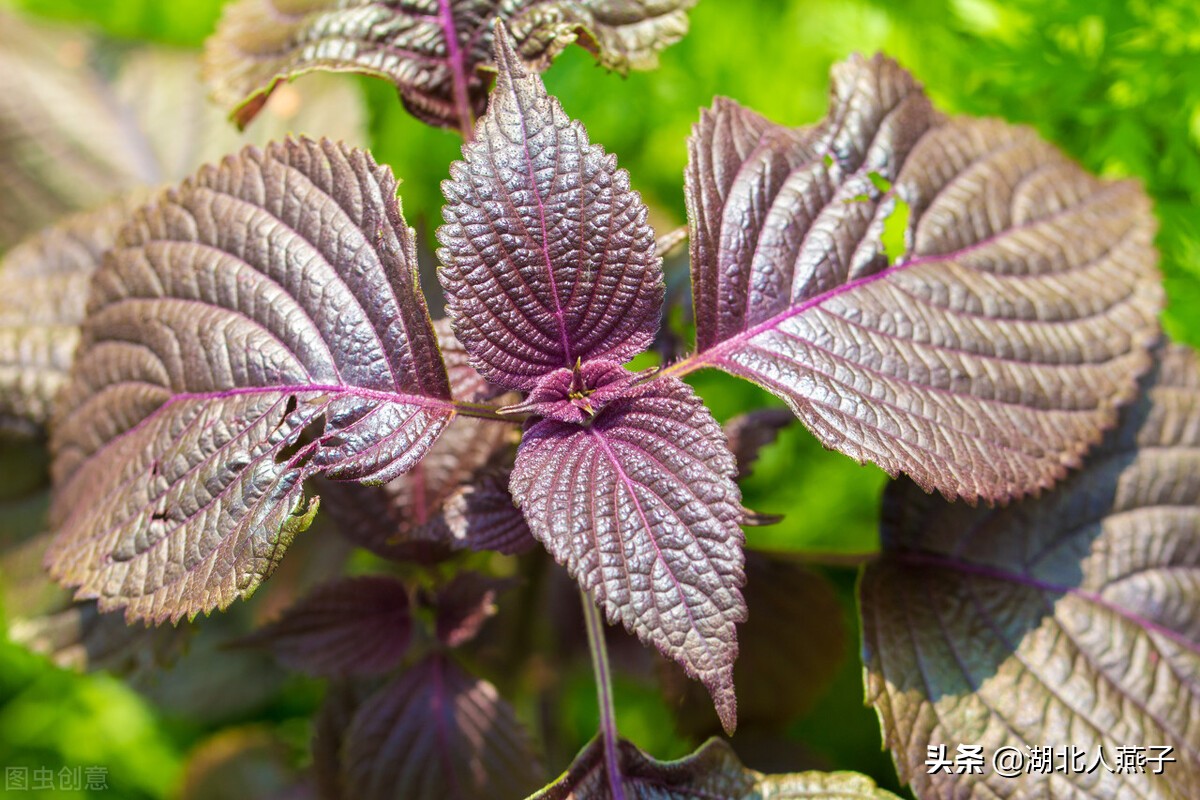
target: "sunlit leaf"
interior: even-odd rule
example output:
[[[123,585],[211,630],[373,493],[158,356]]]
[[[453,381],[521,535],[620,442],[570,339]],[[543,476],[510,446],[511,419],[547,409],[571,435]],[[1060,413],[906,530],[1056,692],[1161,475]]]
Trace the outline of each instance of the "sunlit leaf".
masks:
[[[867,688],[901,775],[923,796],[1006,797],[1019,785],[1021,797],[1186,797],[1200,796],[1200,553],[1200,370],[1194,353],[1178,345],[1163,349],[1158,367],[1145,382],[1148,391],[1085,464],[1052,493],[1001,508],[972,508],[926,495],[910,482],[895,483],[886,494],[883,561],[868,567],[861,586]],[[981,746],[988,759],[1001,747],[1015,747],[1028,771],[1016,779],[1001,776],[988,763],[983,772],[931,770],[925,761],[944,744],[952,762],[959,744]],[[1114,771],[1125,748],[1139,748],[1143,756],[1161,756],[1165,746],[1174,761],[1116,773],[1097,762],[1101,755]]]
[[[239,644],[266,648],[288,667],[313,675],[334,677],[358,674],[381,674],[397,666],[407,650],[413,630],[408,590],[401,582],[387,576],[369,575],[340,579],[324,584],[284,612],[280,618],[241,640]]]
[[[696,0],[268,0],[241,0],[229,6],[207,49],[207,71],[217,101],[233,111],[239,124],[246,125],[280,82],[316,70],[364,73],[393,81],[407,109],[429,124],[469,130],[486,105],[488,73],[493,70],[493,27],[499,19],[509,26],[521,57],[540,71],[582,32],[582,44],[596,53],[601,65],[621,71],[654,68],[659,50],[679,40],[687,31],[686,11]]]
[[[719,426],[689,386],[670,378],[647,385],[633,396],[614,400],[586,427],[549,419],[536,422],[526,431],[511,478],[511,489],[534,534],[605,611],[606,615],[677,661],[710,690],[724,727],[732,732],[737,720],[732,675],[737,650],[735,624],[745,619],[746,610],[739,588],[744,581],[740,497],[734,478],[735,465]]]
[[[1136,378],[1147,368],[1162,298],[1152,241],[1155,226],[1146,197],[1132,182],[1108,183],[1092,178],[1031,131],[992,120],[945,117],[934,111],[918,84],[894,62],[878,56],[869,60],[855,57],[835,67],[829,116],[814,128],[793,130],[776,125],[731,101],[720,99],[704,113],[691,138],[687,184],[699,354],[675,371],[714,366],[755,381],[781,397],[825,445],[954,497],[1003,499],[1049,486],[1077,463],[1134,393]],[[908,206],[907,252],[890,264],[881,239],[888,219],[901,200]]]
[[[439,229],[441,277],[454,330],[478,370],[493,383],[512,389],[531,389],[556,369],[572,370],[577,363],[605,359],[620,363],[646,349],[654,338],[664,291],[660,260],[654,253],[654,233],[646,222],[646,209],[638,194],[629,188],[629,177],[599,145],[590,144],[582,124],[571,120],[501,36],[498,40],[500,71],[487,115],[480,121],[478,141],[463,146],[464,160],[451,165],[451,179],[443,184],[445,224]]]
[[[6,253],[0,265],[0,431],[39,434],[48,420],[54,396],[65,380],[78,339],[90,277],[128,216],[145,198],[150,184],[181,179],[201,165],[251,142],[264,143],[289,131],[324,132],[351,143],[363,141],[363,110],[355,89],[329,77],[276,98],[251,136],[240,134],[205,100],[195,54],[148,47],[135,48],[115,59],[115,76],[91,66],[91,39],[3,19],[0,41],[20,37],[0,58],[11,70],[0,71],[0,136],[6,142],[0,165],[0,248],[31,225],[49,225],[54,217],[120,195],[97,210],[75,214],[37,232]],[[10,87],[6,81],[26,80]]]
[[[446,656],[434,655],[415,665],[362,703],[345,733],[341,751],[344,796],[364,800],[442,800],[453,797],[522,797],[539,784],[543,774],[528,737],[512,710],[490,683],[470,675]]]
[[[623,778],[623,787],[629,800],[796,800],[896,800],[895,795],[880,789],[866,776],[849,772],[809,772],[781,775],[767,775],[745,768],[727,743],[713,738],[691,755],[675,761],[661,762],[649,757],[628,741],[620,741],[619,763]],[[579,754],[566,773],[554,783],[535,794],[528,800],[599,800],[610,797],[602,740],[595,739]]]
[[[411,232],[399,214],[393,176],[363,152],[325,141],[289,140],[260,151],[251,147],[166,193],[139,213],[96,276],[78,359],[60,405],[53,440],[56,489],[51,525],[60,533],[46,560],[60,582],[79,586],[78,598],[98,598],[102,611],[126,605],[129,617],[159,620],[206,612],[252,592],[316,513],[316,500],[305,500],[303,482],[320,473],[337,480],[388,481],[417,463],[453,415],[449,387],[424,301],[415,291],[415,257]]]

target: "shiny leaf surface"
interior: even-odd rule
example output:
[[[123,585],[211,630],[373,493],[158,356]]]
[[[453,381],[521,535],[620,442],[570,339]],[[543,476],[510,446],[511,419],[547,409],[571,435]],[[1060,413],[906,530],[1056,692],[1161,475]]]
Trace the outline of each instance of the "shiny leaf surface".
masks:
[[[1195,797],[1200,791],[1200,628],[1195,610],[1200,599],[1200,371],[1193,351],[1170,345],[1146,383],[1148,391],[1077,474],[1039,498],[990,509],[947,504],[907,482],[894,483],[886,494],[882,562],[868,566],[861,585],[867,687],[902,776],[923,796],[1006,797],[1019,785],[1022,797]],[[1031,770],[1014,781],[986,768],[982,775],[928,768],[929,748],[947,744],[951,761],[958,743],[980,744],[988,757],[1002,747],[1014,747]],[[1143,756],[1169,755],[1174,761],[1116,773],[1123,750],[1139,747]],[[1071,745],[1084,755],[1067,755]]]
[[[710,691],[725,729],[732,731],[737,721],[731,669],[737,654],[735,623],[745,620],[746,608],[738,587],[744,582],[740,498],[734,479],[735,465],[719,426],[690,388],[671,378],[648,385],[630,397],[614,400],[586,427],[544,418],[525,432],[511,478],[511,491],[529,522],[531,531],[605,611],[607,616],[681,664],[690,676],[700,679]]]
[[[855,57],[834,67],[829,116],[814,128],[793,130],[776,125],[731,101],[720,99],[703,114],[691,137],[687,184],[699,354],[675,371],[714,366],[757,382],[781,397],[825,445],[948,495],[995,500],[1026,494],[1060,479],[1115,420],[1117,407],[1131,399],[1157,333],[1156,314],[1163,302],[1152,242],[1155,226],[1145,194],[1132,182],[1107,183],[1091,177],[1030,130],[991,120],[945,117],[934,110],[919,85],[894,62],[879,56],[869,60]],[[885,224],[901,202],[909,211],[905,253],[890,262],[881,240]]]
[[[128,226],[95,279],[79,356],[56,417],[52,524],[59,533],[46,562],[62,583],[79,586],[78,597],[99,599],[102,611],[125,605],[131,618],[165,620],[210,611],[252,591],[274,567],[294,535],[307,527],[316,511],[316,499],[305,501],[303,482],[319,473],[338,480],[388,480],[409,469],[424,455],[453,414],[449,386],[423,299],[415,291],[413,240],[395,201],[395,179],[363,152],[325,141],[289,140],[260,151],[250,148],[162,195]]]
[[[664,291],[661,267],[640,195],[630,189],[628,176],[599,145],[590,144],[582,124],[571,120],[546,90],[538,76],[525,69],[503,34],[497,39],[499,73],[487,115],[480,121],[477,141],[463,146],[464,160],[451,166],[451,180],[443,182],[445,224],[439,230],[440,280],[446,292],[448,314],[475,367],[490,381],[505,388],[529,390],[553,370],[574,368],[577,363],[605,359],[619,363],[646,349],[654,338]]]

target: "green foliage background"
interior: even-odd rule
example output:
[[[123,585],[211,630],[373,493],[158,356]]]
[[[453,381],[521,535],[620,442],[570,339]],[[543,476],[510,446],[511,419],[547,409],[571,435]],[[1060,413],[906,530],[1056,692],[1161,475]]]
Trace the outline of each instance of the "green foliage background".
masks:
[[[1189,0],[699,0],[687,39],[663,53],[661,69],[622,78],[602,71],[582,49],[569,50],[547,73],[546,82],[570,114],[584,121],[594,139],[616,154],[649,204],[660,233],[685,223],[682,178],[690,127],[715,93],[730,96],[782,123],[809,124],[824,113],[829,65],[851,52],[885,50],[913,70],[943,109],[1028,123],[1091,169],[1108,177],[1139,177],[1156,200],[1164,274],[1171,302],[1163,322],[1174,336],[1200,345],[1200,3]],[[9,644],[0,644],[0,768],[99,765],[108,769],[109,798],[159,798],[176,793],[188,752],[212,731],[204,721],[166,716],[119,681],[102,675],[82,677],[61,671]],[[750,545],[777,550],[855,553],[874,549],[881,473],[824,451],[797,425],[766,453],[744,490],[749,508],[788,515],[782,525],[748,531]],[[389,84],[361,80],[370,107],[373,152],[403,179],[401,193],[408,221],[429,234],[439,220],[439,185],[459,148],[457,135],[427,128],[403,112]],[[863,708],[856,632],[852,629],[843,666],[830,691],[788,732],[813,765],[866,771],[891,788],[896,783],[872,713]],[[117,38],[199,47],[218,17],[222,0],[2,0],[32,14],[93,26]],[[668,709],[649,684],[630,678],[619,680],[617,703],[622,732],[659,757],[681,756],[689,745],[673,733]],[[316,692],[304,683],[289,686],[251,722],[279,732],[302,764]],[[557,712],[577,739],[554,748],[568,757],[595,729],[594,694],[586,666],[566,677],[567,700]],[[703,374],[695,382],[720,418],[773,400],[747,384]],[[26,454],[6,454],[0,466],[0,483],[11,487],[30,472]],[[852,570],[832,570],[849,625],[854,626]],[[0,517],[0,532],[9,535],[37,511],[28,508]],[[19,797],[84,797],[83,792],[28,792]]]

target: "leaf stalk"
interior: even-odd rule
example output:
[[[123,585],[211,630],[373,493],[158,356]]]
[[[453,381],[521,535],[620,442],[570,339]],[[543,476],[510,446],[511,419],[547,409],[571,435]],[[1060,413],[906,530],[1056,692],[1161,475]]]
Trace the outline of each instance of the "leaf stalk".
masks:
[[[600,731],[604,748],[606,771],[612,800],[626,800],[619,762],[618,735],[612,692],[610,670],[604,636],[604,624],[599,609],[586,592],[581,590],[581,598],[593,668],[596,680],[600,718]]]

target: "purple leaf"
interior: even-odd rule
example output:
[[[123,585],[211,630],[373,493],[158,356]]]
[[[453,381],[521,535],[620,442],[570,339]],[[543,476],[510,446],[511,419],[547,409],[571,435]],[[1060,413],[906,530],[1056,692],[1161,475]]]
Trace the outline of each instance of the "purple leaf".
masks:
[[[719,426],[691,388],[672,378],[641,387],[633,396],[614,400],[586,427],[548,419],[534,423],[525,433],[511,478],[511,490],[537,538],[605,610],[610,621],[616,621],[675,660],[709,689],[725,728],[732,731],[737,717],[731,670],[737,653],[735,623],[745,620],[745,605],[738,587],[744,582],[740,498],[734,479],[735,465]]]
[[[558,369],[573,369],[577,363],[600,360],[622,362],[646,349],[654,338],[664,290],[661,268],[641,197],[629,188],[629,177],[599,145],[591,145],[582,124],[572,121],[546,90],[538,76],[526,70],[502,33],[497,39],[498,76],[487,115],[479,122],[478,141],[463,146],[464,160],[451,165],[452,179],[443,183],[445,224],[439,230],[440,277],[454,329],[477,369],[493,383],[512,389],[532,390],[540,379]]]
[[[228,5],[217,31],[207,44],[206,72],[218,103],[231,109],[240,126],[248,123],[278,84],[314,70],[362,73],[394,81],[407,110],[429,124],[470,131],[473,120],[486,106],[488,74],[493,67],[493,25],[503,19],[514,35],[521,57],[541,71],[582,32],[582,43],[594,52],[602,65],[621,72],[655,67],[658,51],[682,38],[687,29],[686,11],[696,0],[503,0],[442,0],[419,3],[405,0],[242,0]]]
[[[474,572],[461,572],[452,581],[438,591],[435,601],[437,635],[439,640],[449,647],[458,647],[474,638],[488,619],[496,613],[495,601],[499,593],[511,585],[509,580],[490,578]]]
[[[510,464],[484,469],[475,475],[470,483],[463,485],[447,498],[443,506],[442,519],[446,534],[451,542],[475,550],[491,550],[510,555],[520,554],[529,551],[536,545],[523,514],[515,505],[509,487]]]
[[[1028,797],[1200,797],[1200,520],[1200,366],[1195,353],[1176,344],[1163,349],[1158,367],[1145,382],[1146,393],[1082,468],[1050,493],[1000,508],[972,508],[926,495],[910,482],[893,483],[885,496],[882,561],[868,567],[860,584],[867,694],[879,715],[900,774],[921,796],[1004,796],[1017,784]],[[957,743],[979,744],[986,755],[1013,746],[1033,765],[1031,747],[1058,751],[1049,772],[1035,766],[1015,782],[986,768],[983,774],[930,772],[928,748],[947,743],[952,761]],[[1077,747],[1090,767],[1102,754],[1115,769],[1121,748],[1174,748],[1159,775],[1153,765],[1115,774],[1104,768],[1077,769],[1066,747]]]
[[[530,540],[521,515],[514,507],[507,491],[507,473],[513,457],[516,430],[511,426],[473,418],[457,417],[424,459],[409,472],[380,487],[338,486],[327,492],[331,512],[343,533],[352,541],[386,558],[407,559],[426,549],[432,555],[466,547],[481,549],[492,543],[506,543],[515,548]]]
[[[630,394],[633,383],[646,376],[629,372],[615,362],[601,360],[578,364],[572,369],[560,369],[546,375],[533,388],[524,402],[501,409],[501,413],[524,413],[576,424],[584,424],[598,415],[610,401]]]
[[[711,739],[691,755],[675,761],[661,762],[648,756],[628,741],[621,740],[619,753],[623,787],[629,800],[818,800],[897,800],[896,796],[878,788],[869,777],[850,772],[808,772],[779,775],[765,775],[742,766],[730,745],[719,739]],[[599,800],[610,797],[602,742],[598,737],[582,750],[563,776],[534,795],[528,800]]]
[[[454,335],[449,318],[442,318],[433,322],[454,398],[470,402],[483,402],[494,399],[504,393],[502,388],[490,383],[471,365],[466,351]]]
[[[783,399],[825,445],[951,496],[1001,500],[1046,487],[1065,474],[1116,420],[1116,409],[1134,396],[1137,376],[1147,369],[1162,299],[1152,242],[1155,225],[1145,194],[1132,182],[1106,183],[1091,177],[1030,130],[991,120],[948,118],[934,111],[918,84],[894,62],[878,56],[870,60],[855,57],[834,68],[830,114],[810,130],[784,129],[726,99],[704,112],[691,138],[687,184],[699,354],[669,370],[677,375],[709,365],[758,382]],[[886,221],[902,202],[910,209],[905,254],[890,264],[881,240]]]
[[[238,641],[239,645],[266,648],[287,667],[316,676],[372,675],[386,672],[399,664],[408,647],[413,632],[408,590],[403,583],[386,576],[372,575],[338,579],[322,585],[287,610],[280,618]]]
[[[470,675],[443,655],[431,655],[376,692],[361,705],[344,736],[342,751],[344,795],[359,800],[439,800],[464,797],[524,797],[539,785],[542,773],[528,737],[513,711],[490,683]]]
[[[122,48],[112,77],[92,68],[91,40],[0,16],[0,139],[6,143],[0,158],[0,249],[30,226],[50,224],[52,215],[87,208],[35,233],[7,251],[0,266],[0,431],[28,435],[42,433],[58,389],[65,383],[83,319],[90,277],[132,212],[148,198],[149,190],[135,186],[181,179],[200,166],[250,142],[259,143],[316,127],[336,138],[361,142],[364,113],[352,86],[325,82],[289,92],[266,109],[263,123],[250,136],[239,134],[206,102],[194,54],[150,47]],[[78,58],[85,63],[67,69],[68,59]]]
[[[395,179],[361,150],[303,139],[245,151],[207,169],[140,211],[95,277],[79,358],[60,401],[53,441],[56,493],[51,514],[59,536],[47,556],[48,566],[61,583],[80,586],[77,597],[98,599],[102,611],[125,605],[130,619],[174,620],[224,606],[250,592],[271,572],[294,535],[307,527],[316,511],[316,500],[305,501],[303,481],[320,473],[338,480],[386,481],[409,469],[424,455],[453,415],[449,388],[423,299],[415,291],[413,239],[395,204]]]

